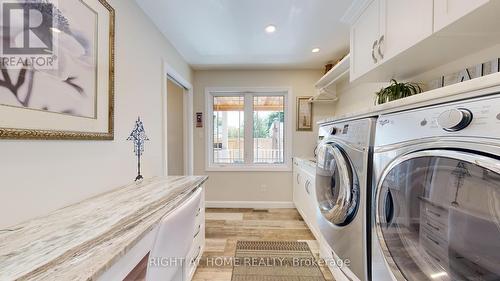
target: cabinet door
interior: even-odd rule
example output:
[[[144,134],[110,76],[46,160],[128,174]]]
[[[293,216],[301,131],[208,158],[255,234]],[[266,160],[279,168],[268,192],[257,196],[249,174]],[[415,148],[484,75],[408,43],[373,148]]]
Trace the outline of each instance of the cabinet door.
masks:
[[[303,183],[304,181],[302,172],[299,166],[295,164],[294,163],[293,182],[293,197],[294,203],[296,207],[299,211],[304,212],[305,193],[303,187]]]
[[[298,181],[298,165],[296,161],[294,159],[293,164],[293,174],[292,178],[293,188],[293,200],[295,204],[296,205],[297,205],[298,195],[298,190],[299,186]]]
[[[308,173],[304,173],[304,181],[302,185],[303,190],[304,194],[304,200],[306,216],[310,218],[312,218],[312,206],[313,206],[312,202],[313,192],[312,187],[313,181],[312,177]]]
[[[306,176],[306,181],[304,184],[304,188],[306,195],[306,211],[308,219],[307,223],[310,228],[315,236],[319,234],[319,229],[317,224],[316,217],[317,201],[315,193],[315,175],[307,173]]]
[[[483,5],[489,2],[489,0],[434,0],[434,30],[435,32],[441,29]]]
[[[380,0],[373,0],[363,12],[351,28],[351,62],[350,77],[352,81],[366,73],[375,67],[378,61],[378,59],[372,51],[378,40],[380,28],[379,29],[380,15]]]
[[[377,48],[376,53],[379,57],[379,61],[385,61],[401,53],[432,34],[433,30],[433,0],[381,0],[380,9],[381,10],[380,25],[381,30]]]

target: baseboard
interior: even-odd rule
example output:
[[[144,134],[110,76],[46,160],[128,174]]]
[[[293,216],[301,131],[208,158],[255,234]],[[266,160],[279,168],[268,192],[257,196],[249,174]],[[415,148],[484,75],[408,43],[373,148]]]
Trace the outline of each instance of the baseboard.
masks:
[[[261,209],[278,208],[276,209],[283,208],[295,208],[294,202],[278,201],[206,201],[206,207],[209,208],[246,208]]]

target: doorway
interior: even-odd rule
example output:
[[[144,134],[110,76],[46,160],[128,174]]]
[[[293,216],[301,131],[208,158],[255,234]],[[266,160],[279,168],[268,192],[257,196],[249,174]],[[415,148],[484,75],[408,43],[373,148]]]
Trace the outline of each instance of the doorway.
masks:
[[[185,156],[187,147],[185,138],[186,134],[185,121],[186,112],[185,111],[186,89],[172,77],[168,77],[167,80],[167,152],[168,150],[167,158],[168,176],[177,176],[186,175],[185,166]]]

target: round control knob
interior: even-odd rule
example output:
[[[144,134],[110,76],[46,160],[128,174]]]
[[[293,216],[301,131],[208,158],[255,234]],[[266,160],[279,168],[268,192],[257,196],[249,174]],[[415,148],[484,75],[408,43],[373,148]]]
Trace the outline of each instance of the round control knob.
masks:
[[[473,116],[472,112],[470,110],[462,108],[457,108],[459,109],[454,109],[448,110],[440,114],[437,120],[438,125],[442,127],[446,131],[452,132],[461,130],[465,128],[472,122]]]
[[[330,131],[330,134],[333,135],[337,134],[337,130],[338,132],[337,128],[333,127],[332,127]]]

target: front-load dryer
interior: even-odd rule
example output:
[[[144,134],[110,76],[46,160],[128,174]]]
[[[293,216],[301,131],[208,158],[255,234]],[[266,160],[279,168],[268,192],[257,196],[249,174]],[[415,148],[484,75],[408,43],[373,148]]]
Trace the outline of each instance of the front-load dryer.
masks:
[[[320,134],[323,138],[317,149],[316,196],[318,204],[317,221],[323,239],[331,250],[334,266],[341,276],[335,276],[337,280],[368,280],[367,243],[368,236],[366,203],[369,189],[370,160],[371,146],[373,137],[374,119],[369,118],[358,120],[321,125]]]
[[[373,164],[375,176],[374,185],[372,251],[373,281],[403,280],[412,281],[440,281],[469,280],[500,281],[500,94],[484,97],[445,104],[399,113],[383,115],[378,118]]]

